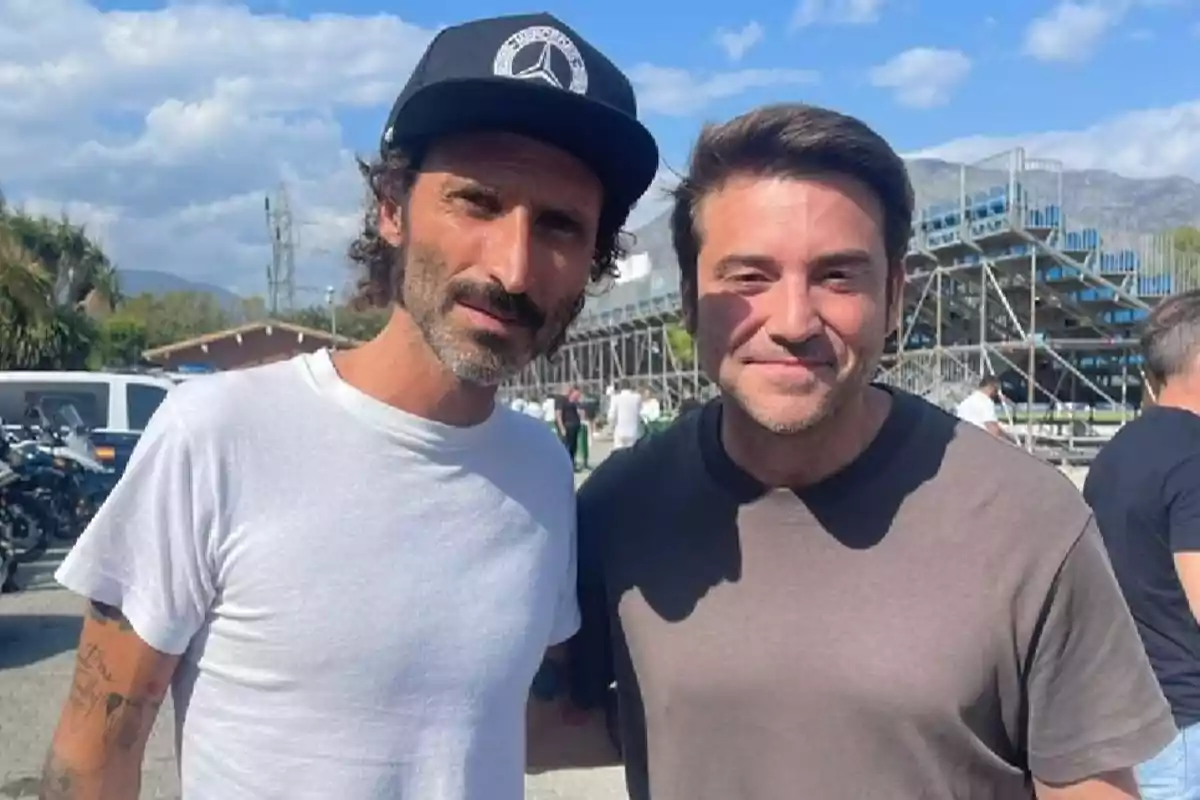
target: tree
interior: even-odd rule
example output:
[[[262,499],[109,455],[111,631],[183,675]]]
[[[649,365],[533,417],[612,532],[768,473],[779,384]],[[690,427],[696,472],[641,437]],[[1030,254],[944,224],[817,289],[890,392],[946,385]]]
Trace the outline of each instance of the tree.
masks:
[[[91,364],[96,368],[135,366],[141,361],[142,354],[148,347],[148,336],[146,326],[142,321],[117,312],[100,323],[98,340]]]
[[[681,368],[692,368],[694,361],[694,344],[692,336],[678,323],[669,323],[665,329],[667,344],[676,364]]]
[[[336,328],[338,335],[361,341],[372,339],[382,330],[390,315],[390,311],[382,309],[357,310],[347,304],[336,308]],[[333,327],[328,306],[313,306],[282,315],[283,321],[323,331],[331,331]]]
[[[118,313],[122,318],[139,322],[144,327],[147,349],[174,343],[231,327],[233,322],[214,296],[204,292],[177,291],[159,295],[145,293],[126,299],[118,306]]]
[[[1200,254],[1200,228],[1189,226],[1183,226],[1172,230],[1172,236],[1175,250],[1181,253],[1196,254]]]
[[[83,369],[97,336],[94,324],[77,305],[71,294],[74,277],[85,272],[84,264],[108,265],[107,257],[83,234],[82,229],[70,225],[65,219],[57,222],[0,207],[0,369]],[[59,269],[74,257],[73,253],[81,253],[79,272],[67,270],[68,279],[64,281]],[[82,241],[73,241],[72,236],[82,237]],[[84,283],[75,288],[81,291]]]

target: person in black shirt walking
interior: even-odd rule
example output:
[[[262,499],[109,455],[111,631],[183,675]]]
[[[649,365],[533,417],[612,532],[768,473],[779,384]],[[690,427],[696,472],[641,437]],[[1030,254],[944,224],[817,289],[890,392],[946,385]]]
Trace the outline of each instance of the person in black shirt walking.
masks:
[[[556,428],[571,458],[573,467],[575,464],[581,428],[581,420],[578,403],[579,395],[578,390],[573,387],[566,394],[555,396],[554,400],[556,408]]]
[[[1141,342],[1147,381],[1144,388],[1155,401],[1140,417],[1124,426],[1094,460],[1083,491],[1093,510],[1118,580],[1134,617],[1151,663],[1181,733],[1163,752],[1136,770],[1143,798],[1150,800],[1200,799],[1200,458],[1200,291],[1192,291],[1164,300],[1149,317]]]

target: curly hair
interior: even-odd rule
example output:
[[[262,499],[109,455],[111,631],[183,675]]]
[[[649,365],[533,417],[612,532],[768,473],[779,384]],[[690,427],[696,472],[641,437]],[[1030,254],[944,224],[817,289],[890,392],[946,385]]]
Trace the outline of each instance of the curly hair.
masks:
[[[383,157],[369,161],[357,159],[358,166],[367,186],[367,196],[361,232],[348,248],[348,259],[358,272],[353,306],[358,309],[384,308],[397,301],[403,278],[404,263],[401,250],[387,241],[380,233],[380,210],[383,201],[388,201],[402,209],[416,180],[421,158],[393,149]],[[590,278],[593,285],[617,276],[619,260],[627,255],[622,228],[632,208],[622,208],[607,202],[601,212]]]

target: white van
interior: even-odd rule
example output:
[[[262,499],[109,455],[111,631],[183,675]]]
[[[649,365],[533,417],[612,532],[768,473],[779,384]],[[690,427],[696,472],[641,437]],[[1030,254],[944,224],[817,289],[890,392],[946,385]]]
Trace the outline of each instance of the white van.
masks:
[[[57,405],[72,404],[89,429],[98,454],[104,462],[122,472],[134,445],[152,415],[175,384],[167,378],[135,373],[115,373],[72,371],[0,371],[0,423],[9,426],[23,424],[28,409],[37,406],[49,412]]]

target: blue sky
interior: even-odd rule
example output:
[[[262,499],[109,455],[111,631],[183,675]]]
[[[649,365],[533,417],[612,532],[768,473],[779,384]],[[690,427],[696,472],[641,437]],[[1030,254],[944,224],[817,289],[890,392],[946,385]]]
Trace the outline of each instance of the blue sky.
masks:
[[[375,148],[384,115],[432,30],[473,17],[545,9],[557,14],[628,71],[668,164],[679,168],[700,125],[774,100],[804,100],[860,115],[902,151],[970,160],[1017,145],[1076,167],[1105,167],[1134,176],[1200,173],[1200,0],[1019,0],[982,4],[934,0],[808,0],[547,2],[539,8],[507,0],[419,2],[280,0],[208,3],[119,0],[12,0],[0,4],[0,174],[6,194],[34,209],[86,219],[122,265],[169,270],[250,291],[265,261],[260,197],[285,180],[304,227],[302,261],[314,280],[337,273],[336,256],[353,230],[360,189],[349,157]],[[648,201],[639,220],[656,210]]]

